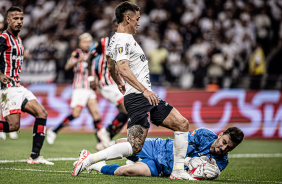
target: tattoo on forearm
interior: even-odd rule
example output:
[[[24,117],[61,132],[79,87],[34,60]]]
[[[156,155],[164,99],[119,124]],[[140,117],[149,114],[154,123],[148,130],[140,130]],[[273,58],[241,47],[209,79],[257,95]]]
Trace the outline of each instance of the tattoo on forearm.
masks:
[[[139,125],[134,125],[128,129],[128,142],[132,145],[133,151],[133,153],[138,153],[142,149],[146,136],[147,136],[148,128],[145,128]]]

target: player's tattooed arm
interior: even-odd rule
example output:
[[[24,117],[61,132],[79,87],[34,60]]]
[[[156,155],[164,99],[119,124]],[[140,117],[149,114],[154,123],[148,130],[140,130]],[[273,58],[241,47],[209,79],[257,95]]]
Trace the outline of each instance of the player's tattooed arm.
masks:
[[[127,60],[119,60],[121,61],[117,61],[117,64],[120,75],[124,78],[124,80],[136,89],[140,91],[141,92],[145,91],[146,89],[138,80],[134,74],[131,70],[129,66],[129,61]]]
[[[114,62],[109,56],[106,56],[107,60],[107,65],[109,72],[111,76],[114,80],[117,85],[122,85],[123,83],[122,79],[121,78]]]
[[[128,129],[128,142],[132,145],[133,151],[133,153],[137,153],[141,151],[147,135],[148,129],[149,128],[145,128],[139,125],[134,125]]]

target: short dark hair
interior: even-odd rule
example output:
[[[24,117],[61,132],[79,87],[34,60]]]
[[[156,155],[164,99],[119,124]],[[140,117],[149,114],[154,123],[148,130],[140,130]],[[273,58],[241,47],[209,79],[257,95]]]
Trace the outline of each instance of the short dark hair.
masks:
[[[127,1],[126,1],[124,2],[123,2],[118,5],[117,5],[115,13],[117,22],[118,24],[122,22],[124,18],[125,13],[128,11],[134,12],[135,14],[135,11],[139,11],[140,10],[139,6],[138,6],[135,4],[131,3]]]
[[[19,7],[18,6],[14,6],[10,7],[7,11],[7,16],[9,12],[18,11],[19,12],[23,12],[23,10]]]
[[[237,144],[240,144],[242,141],[244,137],[244,132],[243,134],[242,130],[237,127],[230,127],[224,131],[223,135],[227,135],[226,134],[230,136],[231,141],[232,141]]]

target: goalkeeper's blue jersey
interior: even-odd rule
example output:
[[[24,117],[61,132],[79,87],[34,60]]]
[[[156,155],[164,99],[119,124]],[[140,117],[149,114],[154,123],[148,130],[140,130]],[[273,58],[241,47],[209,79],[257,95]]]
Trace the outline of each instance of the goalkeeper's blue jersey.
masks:
[[[139,153],[133,155],[128,159],[134,160],[140,158],[144,159],[147,158],[151,159],[158,163],[161,167],[163,177],[164,176],[169,176],[172,171],[173,167],[173,159],[174,161],[173,152],[173,144],[174,140],[169,138],[167,139],[153,138],[147,138],[142,149]],[[207,156],[207,157],[215,159],[219,168],[221,171],[227,166],[228,162],[228,154],[220,155],[213,154],[209,153],[212,144],[218,137],[216,134],[209,130],[204,128],[199,128],[194,131],[189,133],[188,138],[189,143],[187,151],[187,156],[192,158],[193,157]]]

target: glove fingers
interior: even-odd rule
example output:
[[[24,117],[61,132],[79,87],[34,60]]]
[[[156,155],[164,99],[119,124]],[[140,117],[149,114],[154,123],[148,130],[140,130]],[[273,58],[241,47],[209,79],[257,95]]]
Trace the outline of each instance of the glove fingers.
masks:
[[[216,160],[212,158],[211,161],[211,162],[213,165],[217,165],[216,162]]]
[[[207,171],[204,170],[204,174],[208,176],[209,175],[213,175],[213,176],[217,175],[215,172]]]

